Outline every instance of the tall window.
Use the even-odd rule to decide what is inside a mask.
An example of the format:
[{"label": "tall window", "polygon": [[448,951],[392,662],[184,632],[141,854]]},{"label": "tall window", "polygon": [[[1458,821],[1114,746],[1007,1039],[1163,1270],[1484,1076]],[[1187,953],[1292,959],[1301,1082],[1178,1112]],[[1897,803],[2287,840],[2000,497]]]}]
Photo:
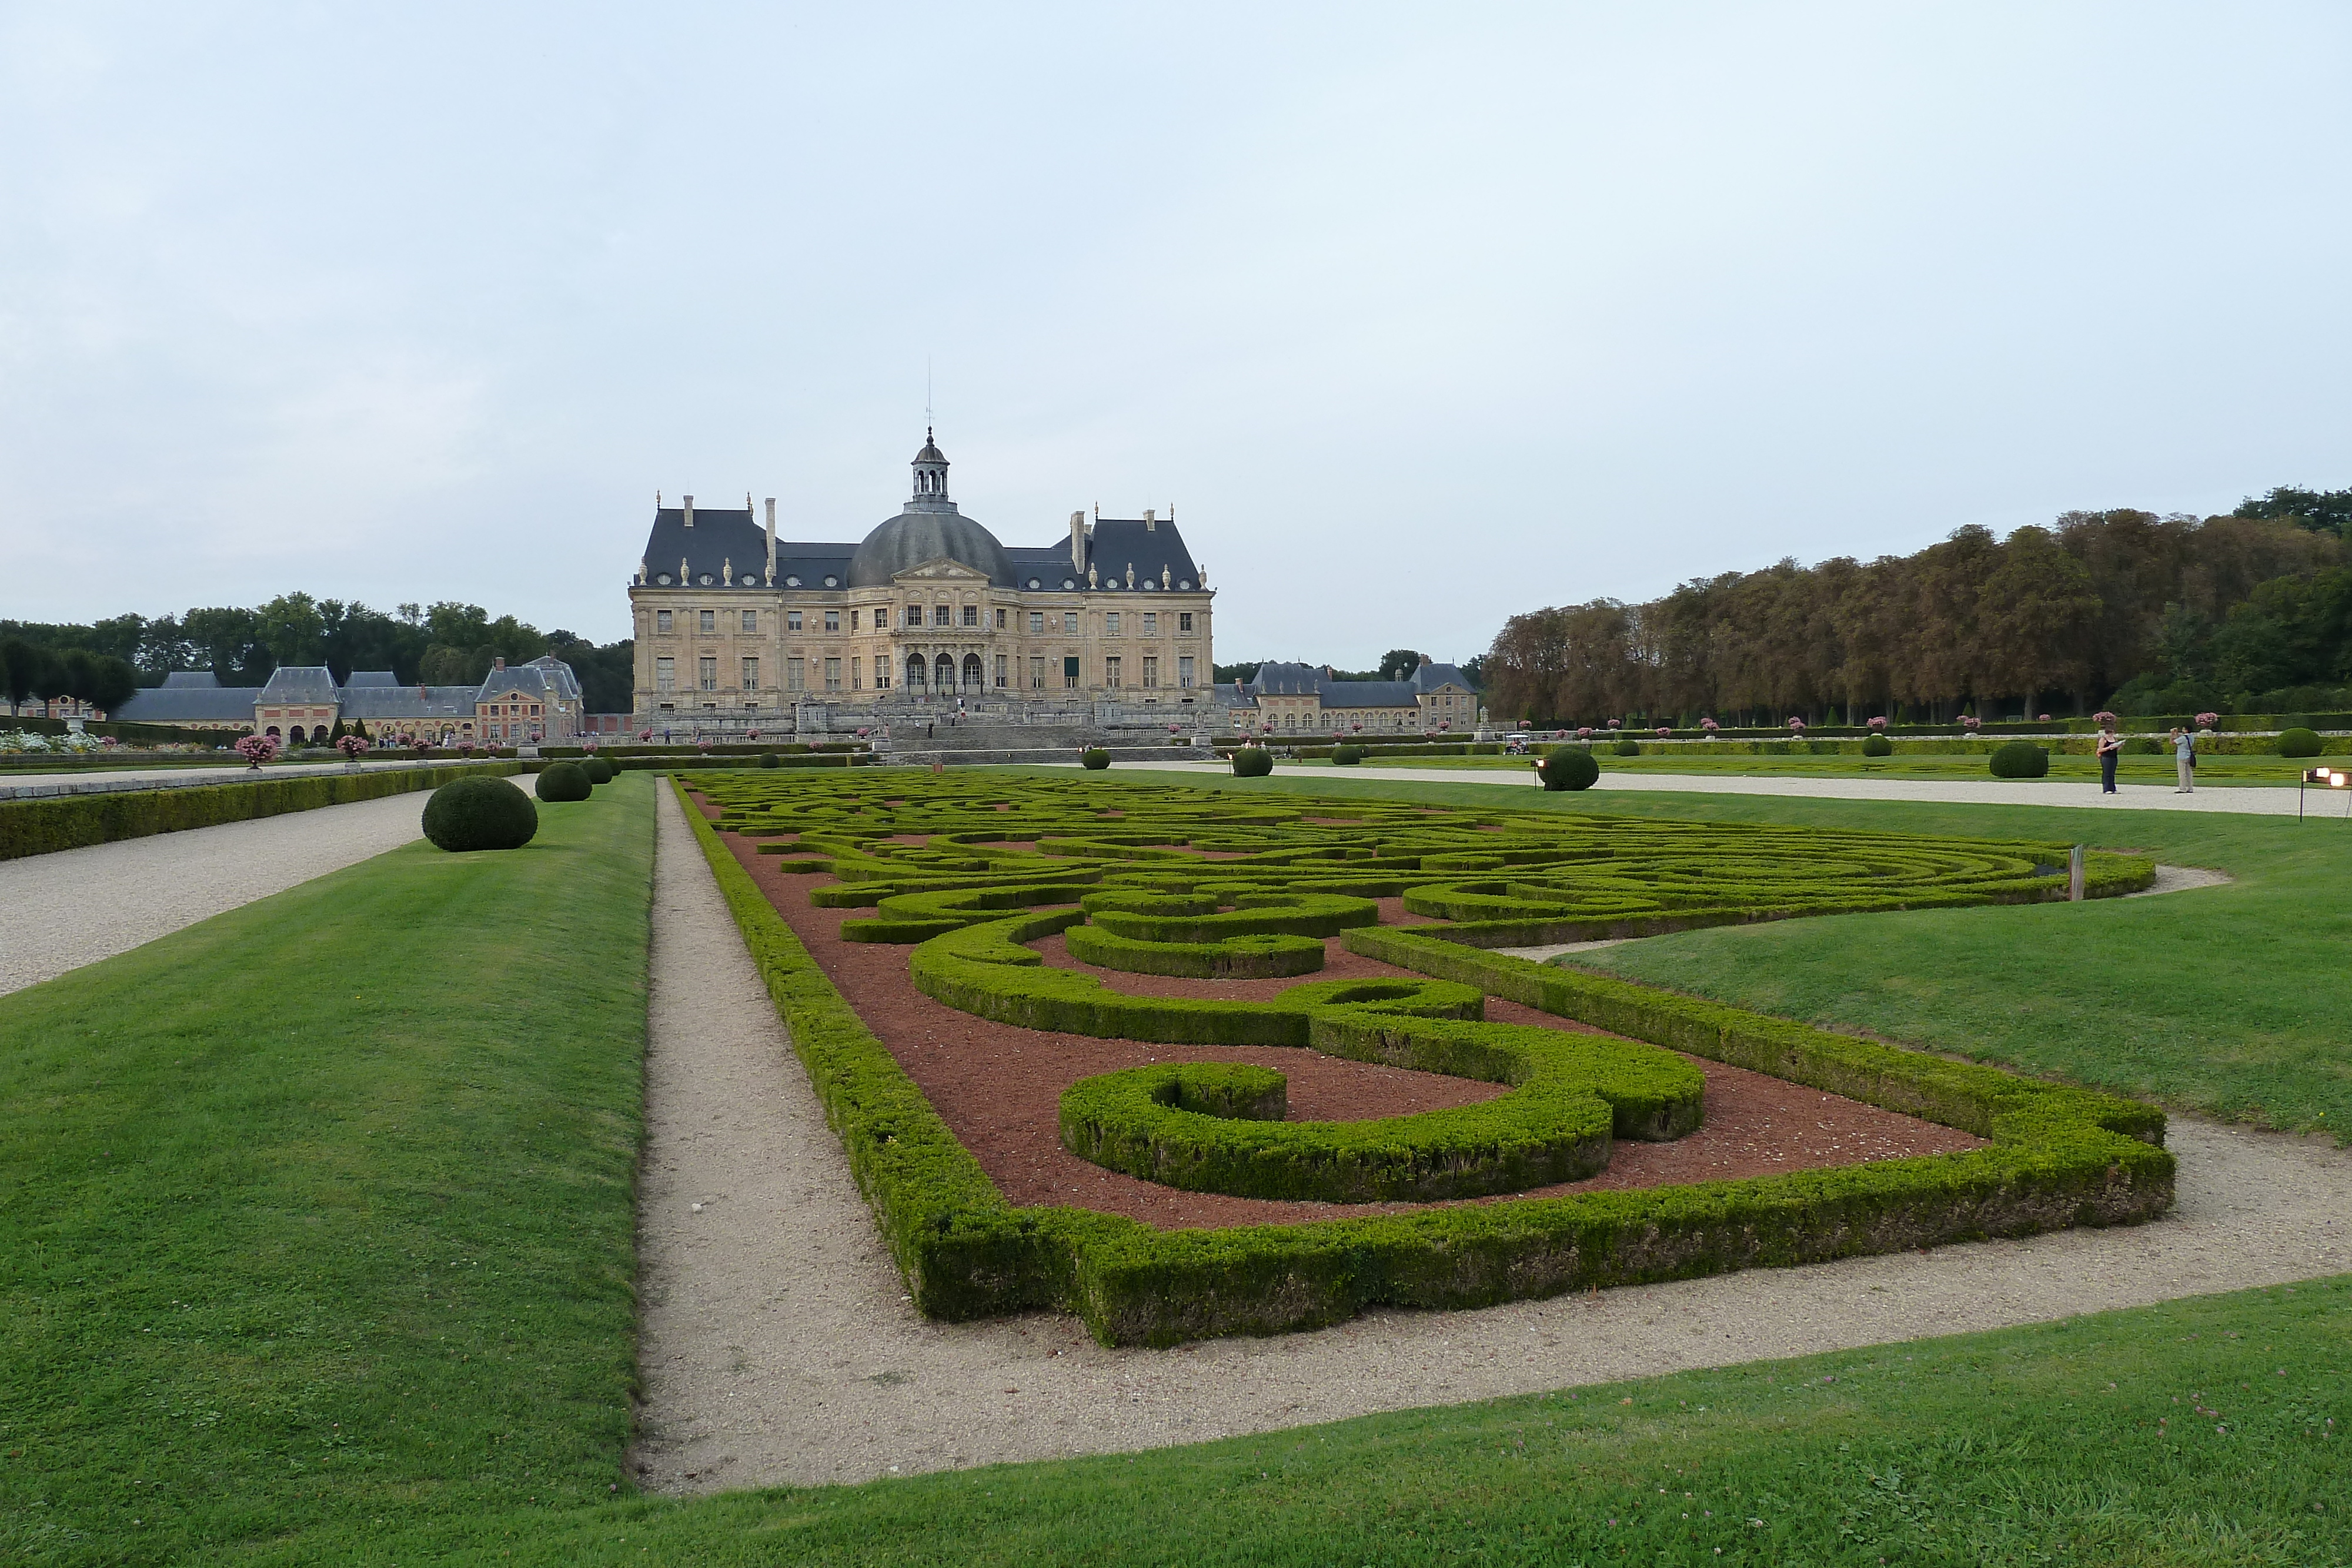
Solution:
[{"label": "tall window", "polygon": [[861,661],[857,656],[852,656],[849,661],[849,689],[855,690],[862,689]]},{"label": "tall window", "polygon": [[746,692],[757,691],[759,685],[759,659],[755,657],[743,657],[741,661],[741,677],[740,689]]},{"label": "tall window", "polygon": [[718,689],[717,659],[713,657],[702,657],[698,660],[698,689],[705,692],[713,692]]},{"label": "tall window", "polygon": [[756,633],[758,629],[757,621],[757,612],[753,610],[743,610],[740,615],[740,631],[748,633]]},{"label": "tall window", "polygon": [[860,629],[860,611],[854,608],[849,611],[849,629],[854,632]]},{"label": "tall window", "polygon": [[1180,634],[1191,634],[1194,631],[1192,612],[1178,612],[1178,630]]},{"label": "tall window", "polygon": [[1114,655],[1105,658],[1106,685],[1112,688],[1117,688],[1122,685],[1121,670],[1121,658]]},{"label": "tall window", "polygon": [[1159,684],[1159,657],[1147,654],[1142,659],[1142,685],[1146,688],[1156,688]]},{"label": "tall window", "polygon": [[787,658],[786,663],[786,686],[789,691],[798,692],[805,689],[804,674],[804,660],[798,658]]},{"label": "tall window", "polygon": [[1042,690],[1045,688],[1045,659],[1042,656],[1032,656],[1029,661],[1031,688],[1034,690]]},{"label": "tall window", "polygon": [[[1009,678],[1009,656],[1001,653],[994,656],[994,685],[999,688],[1008,687]],[[1004,612],[999,611],[1000,616]]]},{"label": "tall window", "polygon": [[1028,629],[1031,633],[1035,634],[1044,632],[1045,612],[1034,611],[1028,614]]},{"label": "tall window", "polygon": [[1141,630],[1143,635],[1148,636],[1156,635],[1158,631],[1157,623],[1158,618],[1157,612],[1142,612],[1141,617],[1142,625]]},{"label": "tall window", "polygon": [[962,684],[966,688],[977,690],[983,685],[985,677],[981,658],[977,653],[969,653],[964,657],[961,669]]},{"label": "tall window", "polygon": [[961,625],[970,628],[977,628],[980,623],[980,612],[978,605],[967,604],[961,607]]},{"label": "tall window", "polygon": [[944,627],[952,624],[953,609],[950,605],[940,604],[933,607],[932,625]]},{"label": "tall window", "polygon": [[905,684],[908,688],[921,687],[927,684],[927,664],[922,653],[909,653],[907,657],[905,666]]},{"label": "tall window", "polygon": [[1063,629],[1066,635],[1076,635],[1079,629],[1078,624],[1079,617],[1077,612],[1064,612],[1063,616]]},{"label": "tall window", "polygon": [[1118,612],[1108,612],[1105,617],[1107,636],[1119,636],[1121,617]]},{"label": "tall window", "polygon": [[908,627],[919,627],[923,624],[924,610],[920,602],[910,602],[906,609],[903,619],[903,624]]},{"label": "tall window", "polygon": [[674,630],[674,612],[670,610],[663,609],[656,611],[656,631],[661,633],[671,633]]},{"label": "tall window", "polygon": [[1080,684],[1080,661],[1078,655],[1066,655],[1063,660],[1063,685],[1066,689],[1076,689]]},{"label": "tall window", "polygon": [[836,608],[824,611],[824,629],[829,632],[838,632],[841,629],[841,612]]},{"label": "tall window", "polygon": [[1178,660],[1179,667],[1179,681],[1181,688],[1191,689],[1195,685],[1195,664],[1194,657],[1191,655],[1180,655]]},{"label": "tall window", "polygon": [[994,625],[996,630],[1006,630],[1008,623],[1008,612],[1006,609],[1000,607],[994,611]]},{"label": "tall window", "polygon": [[676,658],[665,656],[655,659],[655,684],[656,691],[666,693],[674,691],[676,677]]},{"label": "tall window", "polygon": [[703,610],[698,612],[698,627],[701,632],[707,633],[714,633],[716,629],[716,612],[712,610]]},{"label": "tall window", "polygon": [[803,630],[803,612],[797,609],[786,611],[786,628],[788,632],[798,632]]},{"label": "tall window", "polygon": [[829,657],[824,660],[824,689],[828,692],[836,692],[841,689],[842,673],[842,660],[837,657]]}]

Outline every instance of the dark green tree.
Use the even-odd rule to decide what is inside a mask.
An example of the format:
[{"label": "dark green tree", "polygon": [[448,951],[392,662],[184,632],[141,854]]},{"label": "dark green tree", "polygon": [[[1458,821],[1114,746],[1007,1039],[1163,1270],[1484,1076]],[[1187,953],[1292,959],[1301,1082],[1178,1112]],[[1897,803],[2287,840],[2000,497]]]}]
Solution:
[{"label": "dark green tree", "polygon": [[1423,655],[1415,650],[1400,648],[1391,650],[1382,656],[1378,666],[1379,678],[1390,681],[1408,679],[1422,663]]},{"label": "dark green tree", "polygon": [[2283,520],[2313,531],[2330,532],[2352,539],[2352,487],[2325,492],[2284,486],[2274,487],[2261,498],[2246,497],[2231,515],[2243,518]]}]

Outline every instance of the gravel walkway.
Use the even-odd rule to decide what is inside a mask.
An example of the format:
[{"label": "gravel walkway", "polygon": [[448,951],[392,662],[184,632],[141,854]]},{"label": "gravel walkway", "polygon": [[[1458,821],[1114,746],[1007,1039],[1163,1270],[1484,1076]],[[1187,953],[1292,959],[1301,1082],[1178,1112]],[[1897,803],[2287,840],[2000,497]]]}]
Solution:
[{"label": "gravel walkway", "polygon": [[[1618,791],[1725,794],[1868,800],[2075,807],[2095,810],[2137,810],[2296,816],[2298,790],[2260,786],[2215,787],[2179,795],[2169,786],[2121,785],[2114,797],[2102,795],[2095,783],[2024,780],[1947,781],[1852,779],[1816,779],[1611,772],[1605,767],[1594,792]],[[1531,769],[1353,766],[1343,770],[1326,767],[1276,764],[1276,773],[1285,777],[1537,787]],[[2343,819],[2352,802],[2344,790],[2313,789],[2305,792],[2306,814],[2315,821]],[[1117,771],[1230,774],[1226,764],[1143,762],[1116,765]]]},{"label": "gravel walkway", "polygon": [[0,907],[7,915],[6,936],[0,943],[0,996],[55,977],[417,839],[426,792],[391,797],[0,862]]},{"label": "gravel walkway", "polygon": [[645,1159],[639,1207],[644,1399],[635,1463],[647,1488],[683,1494],[759,1485],[839,1482],[988,1463],[1150,1448],[1412,1407],[1980,1329],[2352,1270],[2352,1155],[2328,1145],[2174,1118],[2170,1144],[2181,1159],[2176,1215],[2144,1228],[2060,1234],[1443,1313],[1377,1312],[1326,1331],[1262,1340],[1225,1339],[1168,1351],[1101,1349],[1072,1318],[1045,1314],[959,1325],[917,1318],[672,793],[661,791]]}]

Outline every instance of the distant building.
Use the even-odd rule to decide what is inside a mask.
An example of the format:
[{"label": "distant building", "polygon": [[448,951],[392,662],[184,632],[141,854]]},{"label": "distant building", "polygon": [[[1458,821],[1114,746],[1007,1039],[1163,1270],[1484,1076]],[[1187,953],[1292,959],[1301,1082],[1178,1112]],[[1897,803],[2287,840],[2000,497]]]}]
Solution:
[{"label": "distant building", "polygon": [[480,685],[404,685],[389,671],[356,672],[340,687],[326,666],[280,666],[263,687],[224,687],[212,672],[174,672],[157,688],[142,690],[111,716],[117,721],[267,735],[296,743],[323,741],[337,722],[363,724],[372,737],[411,736],[436,740],[505,743],[568,740],[586,731],[580,684],[570,665],[550,654],[509,669],[500,658]]},{"label": "distant building", "polygon": [[1304,733],[1414,733],[1443,728],[1470,731],[1483,719],[1475,685],[1457,666],[1424,658],[1411,676],[1402,681],[1365,681],[1335,678],[1331,666],[1275,662],[1261,664],[1253,681],[1236,684],[1236,704],[1255,709],[1259,727]]},{"label": "distant building", "polygon": [[948,496],[948,460],[928,435],[913,462],[913,494],[903,508],[854,544],[780,541],[772,498],[763,528],[751,509],[659,507],[629,593],[635,637],[635,714],[642,724],[751,725],[803,700],[875,706],[928,697],[967,697],[1002,703],[1106,700],[1131,706],[1206,706],[1213,699],[1212,592],[1171,517],[1114,519],[1071,515],[1066,542],[1007,548]]}]

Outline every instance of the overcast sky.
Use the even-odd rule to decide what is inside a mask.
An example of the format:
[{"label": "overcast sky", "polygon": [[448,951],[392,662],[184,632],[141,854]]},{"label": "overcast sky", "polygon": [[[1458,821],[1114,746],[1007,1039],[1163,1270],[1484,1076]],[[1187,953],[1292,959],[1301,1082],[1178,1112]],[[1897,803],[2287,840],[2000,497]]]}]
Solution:
[{"label": "overcast sky", "polygon": [[1515,612],[1797,559],[1908,551],[1971,522],[2003,530],[2077,507],[2219,511],[2271,485],[2352,486],[2352,6],[2326,5],[1126,6],[45,5],[0,1],[0,615],[50,621],[260,601],[291,589],[379,604],[457,598],[605,641],[619,636],[656,491],[719,506],[774,495],[788,537],[855,540],[899,507],[924,423],[926,364],[956,499],[1009,544],[1055,541],[1074,509],[1173,508],[1220,599],[1219,654],[1367,664],[1391,645],[1467,658]]}]

